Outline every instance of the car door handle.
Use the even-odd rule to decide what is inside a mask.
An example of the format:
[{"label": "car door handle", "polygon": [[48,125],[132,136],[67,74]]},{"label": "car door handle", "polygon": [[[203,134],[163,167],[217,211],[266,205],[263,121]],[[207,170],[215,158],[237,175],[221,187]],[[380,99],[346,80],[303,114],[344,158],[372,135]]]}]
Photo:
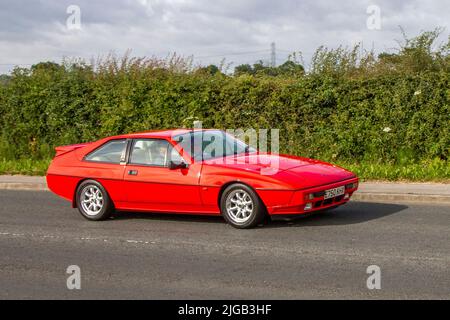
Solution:
[{"label": "car door handle", "polygon": [[138,170],[129,170],[128,173],[128,175],[137,175],[138,174]]}]

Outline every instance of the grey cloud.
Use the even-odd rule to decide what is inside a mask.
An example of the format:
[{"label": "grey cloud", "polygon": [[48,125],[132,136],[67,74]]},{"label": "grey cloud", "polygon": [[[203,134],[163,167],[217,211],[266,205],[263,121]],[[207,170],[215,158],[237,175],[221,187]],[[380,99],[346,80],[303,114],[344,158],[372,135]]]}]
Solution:
[{"label": "grey cloud", "polygon": [[[318,46],[325,45],[332,47],[347,45],[362,41],[367,48],[373,47],[380,52],[396,46],[394,39],[402,38],[399,31],[400,25],[411,35],[440,26],[447,27],[450,20],[450,4],[448,0],[412,1],[365,0],[361,1],[293,0],[270,1],[266,0],[133,0],[112,1],[100,0],[48,0],[44,1],[2,0],[0,18],[0,73],[11,67],[4,65],[9,63],[26,64],[48,59],[59,60],[64,56],[80,56],[86,58],[107,53],[112,50],[121,53],[130,48],[135,55],[165,55],[169,52],[206,57],[195,61],[203,63],[217,63],[223,58],[236,63],[253,62],[259,59],[268,59],[269,53],[247,54],[243,53],[269,49],[270,42],[276,41],[280,62],[285,59],[288,51],[302,51],[307,61]],[[69,4],[79,5],[82,13],[82,31],[68,31],[65,27],[67,16],[66,9]],[[367,7],[372,4],[380,5],[382,17],[382,29],[377,32],[366,29]],[[242,53],[234,56],[228,53]]]}]

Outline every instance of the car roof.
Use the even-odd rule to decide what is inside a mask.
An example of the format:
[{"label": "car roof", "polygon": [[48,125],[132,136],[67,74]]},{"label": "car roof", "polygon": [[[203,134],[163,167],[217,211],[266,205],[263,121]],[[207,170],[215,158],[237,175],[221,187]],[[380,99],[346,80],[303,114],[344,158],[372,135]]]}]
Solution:
[{"label": "car roof", "polygon": [[218,129],[170,129],[166,130],[153,130],[134,133],[125,134],[112,137],[108,137],[111,138],[165,138],[169,138],[182,134],[184,134],[195,131],[218,131]]}]

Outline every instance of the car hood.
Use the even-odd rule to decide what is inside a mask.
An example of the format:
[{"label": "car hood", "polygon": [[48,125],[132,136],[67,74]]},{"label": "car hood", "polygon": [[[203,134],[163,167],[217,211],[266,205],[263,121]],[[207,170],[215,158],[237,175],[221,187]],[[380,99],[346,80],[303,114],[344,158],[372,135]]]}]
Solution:
[{"label": "car hood", "polygon": [[[242,169],[255,171],[266,170],[270,170],[279,172],[287,170],[292,170],[296,168],[314,165],[325,165],[324,170],[329,165],[332,169],[334,166],[318,160],[290,155],[281,155],[265,153],[257,153],[253,153],[229,156],[222,159],[218,159],[220,164],[221,161],[228,167],[242,168]],[[211,160],[215,161],[216,159]]]},{"label": "car hood", "polygon": [[306,166],[301,166],[293,168],[281,173],[283,180],[288,181],[297,189],[319,186],[354,178],[355,174],[340,167],[327,163],[320,162]]},{"label": "car hood", "polygon": [[[316,160],[294,156],[284,155],[278,155],[266,153],[250,153],[248,154],[244,154],[229,156],[225,158],[219,160],[219,162],[223,160],[223,163],[228,167],[242,168],[243,169],[253,171],[258,171],[262,170],[269,169],[280,171],[288,170],[294,168],[301,166],[305,166],[313,164],[319,162]],[[217,159],[213,159],[214,162]]]},{"label": "car hood", "polygon": [[249,172],[257,173],[271,181],[277,180],[290,189],[299,189],[323,185],[354,178],[355,174],[338,166],[317,160],[289,155],[277,155],[265,153],[253,153],[249,154],[226,157],[223,166]]}]

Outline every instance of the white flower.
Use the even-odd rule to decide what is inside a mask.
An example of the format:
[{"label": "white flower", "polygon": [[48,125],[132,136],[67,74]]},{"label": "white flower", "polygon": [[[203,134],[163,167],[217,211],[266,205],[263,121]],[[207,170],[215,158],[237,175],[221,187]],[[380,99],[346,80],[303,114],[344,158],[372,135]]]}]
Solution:
[{"label": "white flower", "polygon": [[386,127],[383,129],[384,130],[382,131],[387,133],[391,131],[392,129],[390,127]]},{"label": "white flower", "polygon": [[420,95],[421,93],[421,91],[419,90],[414,92],[414,96]]}]

